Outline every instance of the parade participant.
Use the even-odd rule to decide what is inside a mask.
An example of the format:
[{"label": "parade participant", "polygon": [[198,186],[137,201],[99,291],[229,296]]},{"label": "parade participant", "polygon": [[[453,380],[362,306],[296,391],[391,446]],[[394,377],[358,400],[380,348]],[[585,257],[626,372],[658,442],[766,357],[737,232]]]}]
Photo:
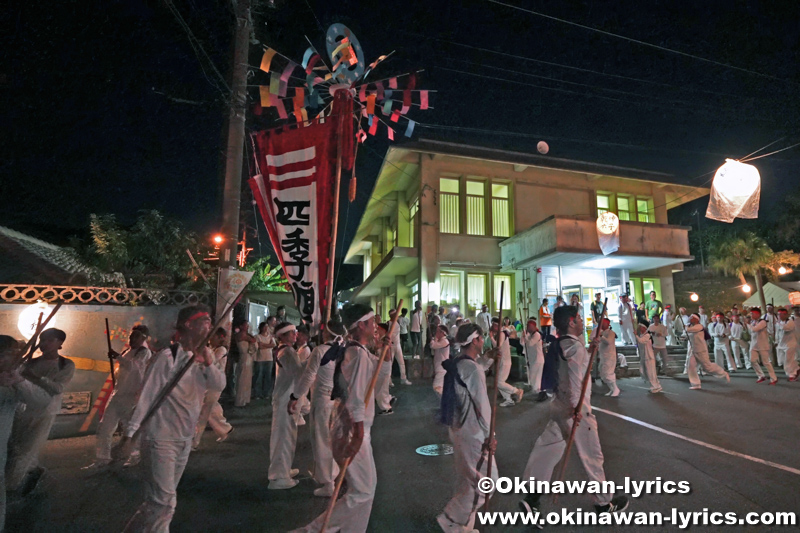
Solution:
[{"label": "parade participant", "polygon": [[[197,425],[193,442],[192,449],[196,450],[199,446],[207,425],[211,427],[217,437],[216,442],[225,442],[234,428],[229,424],[224,416],[223,410],[219,402],[221,391],[208,389],[205,394]],[[220,326],[214,333],[210,340],[209,345],[212,351],[211,356],[211,365],[215,366],[224,376],[227,360],[227,350],[226,346],[227,336],[226,330]]]},{"label": "parade participant", "polygon": [[464,324],[458,330],[455,341],[460,347],[461,356],[445,361],[446,373],[441,404],[442,422],[448,426],[449,435],[454,449],[455,485],[454,494],[436,520],[445,533],[473,532],[477,511],[484,503],[486,495],[478,489],[478,481],[485,477],[498,478],[497,465],[493,464],[492,472],[488,473],[488,453],[496,450],[496,443],[490,435],[491,405],[487,392],[485,373],[493,362],[492,356],[498,357],[495,349],[482,358],[481,354],[484,344],[484,332],[477,324]]},{"label": "parade participant", "polygon": [[[393,414],[393,406],[396,401],[396,397],[392,396],[389,391],[389,387],[391,382],[392,360],[388,358],[381,363],[381,367],[375,389],[374,395],[378,410],[377,415],[388,415]],[[371,345],[380,345],[381,341],[388,335],[389,324],[386,323],[376,324],[376,334]],[[393,348],[390,346],[388,355],[391,356]]]},{"label": "parade participant", "polygon": [[[587,387],[583,403],[579,405],[584,379],[589,363],[589,353],[585,348],[583,340],[584,325],[574,307],[562,307],[554,312],[553,321],[559,336],[560,360],[555,398],[551,404],[550,419],[544,431],[536,440],[523,475],[523,479],[550,480],[555,467],[562,459],[573,424],[577,418],[579,424],[574,435],[575,449],[585,472],[591,482],[596,482],[602,488],[606,480],[603,468],[603,455],[598,435],[598,426],[591,407],[591,387]],[[611,492],[592,494],[597,513],[620,512],[627,508],[629,502],[625,496],[615,496]],[[523,511],[529,513],[539,510],[542,495],[530,492],[520,504]],[[591,344],[600,342],[596,337]],[[607,319],[601,322],[607,326]]]},{"label": "parade participant", "polygon": [[[409,330],[410,322],[407,316],[408,310],[406,307],[401,310],[401,316],[397,320],[397,328],[399,332],[400,340],[400,345],[401,357],[403,352],[407,349],[408,344]],[[405,365],[403,362],[403,368]]]},{"label": "parade participant", "polygon": [[666,328],[666,344],[672,346],[677,345],[678,343],[675,336],[674,325],[673,321],[675,317],[670,304],[667,304],[664,310],[660,321],[662,325]]},{"label": "parade participant", "polygon": [[606,396],[617,397],[621,393],[616,383],[616,375],[615,371],[618,361],[616,347],[616,335],[610,326],[610,320],[607,318],[602,318],[600,324],[599,344],[598,348],[599,358],[599,368],[598,372],[601,380],[608,386],[609,392],[605,394]]},{"label": "parade participant", "polygon": [[675,333],[679,343],[685,342],[688,348],[688,334],[686,330],[690,325],[690,318],[685,307],[681,307],[679,310],[679,314],[677,318],[674,322]]},{"label": "parade participant", "polygon": [[750,310],[751,323],[747,326],[751,337],[750,344],[750,357],[751,363],[758,377],[757,383],[765,382],[766,378],[762,370],[761,365],[763,364],[766,368],[770,378],[770,385],[775,385],[778,381],[770,358],[771,352],[771,348],[768,335],[768,322],[761,316],[761,312],[759,308],[755,307]]},{"label": "parade participant", "polygon": [[620,298],[620,303],[618,307],[619,324],[622,334],[623,342],[627,345],[632,345],[635,343],[634,338],[636,315],[627,294],[622,294]]},{"label": "parade participant", "polygon": [[699,322],[702,327],[707,329],[708,328],[709,320],[708,316],[705,312],[704,308],[701,304],[698,308],[698,314],[700,322]]},{"label": "parade participant", "polygon": [[745,368],[750,369],[751,367],[748,344],[742,337],[744,329],[741,322],[741,318],[739,314],[733,314],[731,323],[729,327],[731,344],[731,352],[735,362],[737,369]]},{"label": "parade participant", "polygon": [[714,341],[714,362],[723,369],[727,362],[727,367],[729,372],[736,372],[736,367],[726,341],[729,339],[730,331],[728,327],[725,323],[725,317],[720,311],[713,315],[713,320],[708,329]]},{"label": "parade participant", "polygon": [[322,359],[331,348],[341,346],[346,333],[343,323],[330,319],[323,330],[324,343],[314,348],[301,377],[290,396],[288,412],[293,415],[296,411],[299,398],[304,398],[311,390],[311,409],[310,418],[311,442],[314,461],[314,479],[322,486],[314,491],[314,495],[320,497],[329,497],[333,494],[335,479],[339,470],[333,458],[329,421],[335,404],[331,398],[335,367],[335,363],[331,362],[322,365]]},{"label": "parade participant", "polygon": [[[392,353],[393,360],[397,362],[400,374],[400,383],[404,385],[411,385],[411,382],[407,378],[405,362],[402,349],[403,344],[400,327],[399,326],[402,316],[397,318],[397,324],[392,335],[392,344],[390,349]],[[390,322],[396,313],[396,310],[390,310]]]},{"label": "parade participant", "polygon": [[707,373],[719,378],[723,378],[730,383],[730,377],[728,373],[718,365],[710,361],[706,339],[706,330],[700,323],[700,318],[699,314],[692,314],[690,318],[690,325],[687,331],[691,348],[691,355],[687,354],[688,364],[688,372],[691,390],[697,390],[701,389],[701,382],[697,371],[698,365]]},{"label": "parade participant", "polygon": [[491,327],[492,316],[488,311],[488,307],[485,303],[481,307],[481,311],[476,317],[476,324],[481,328],[484,333],[484,336],[487,335]]},{"label": "parade participant", "polygon": [[282,322],[276,325],[275,336],[278,341],[278,347],[274,349],[273,355],[277,365],[272,401],[272,417],[270,439],[270,460],[268,476],[269,482],[268,490],[277,490],[288,489],[297,485],[298,481],[293,478],[299,473],[299,469],[292,469],[296,446],[297,434],[297,415],[290,415],[288,407],[291,400],[291,396],[304,370],[297,353],[293,346],[297,341],[298,334],[297,329],[292,323]]},{"label": "parade participant", "polygon": [[450,344],[447,336],[448,332],[447,326],[439,325],[434,338],[431,343],[431,348],[434,354],[433,362],[434,370],[433,388],[439,397],[441,397],[444,382],[444,378],[446,371],[442,363],[451,358],[450,349]]},{"label": "parade participant", "polygon": [[[119,363],[119,367],[116,373],[116,385],[108,402],[96,433],[96,455],[93,463],[83,468],[83,470],[94,470],[101,469],[109,465],[112,459],[111,452],[113,435],[120,423],[125,427],[132,416],[140,392],[144,382],[145,372],[152,353],[146,344],[149,334],[148,328],[142,324],[133,327],[129,337],[129,348],[120,354],[112,350],[108,355]],[[132,454],[132,459],[138,463],[139,451],[135,450]]]},{"label": "parade participant", "polygon": [[642,378],[650,384],[650,393],[658,393],[662,392],[662,387],[658,379],[657,374],[653,343],[650,333],[648,333],[648,326],[640,323],[637,336],[637,348],[640,359],[640,370]]},{"label": "parade participant", "polygon": [[122,458],[129,456],[133,446],[133,438],[148,412],[179,370],[189,363],[189,369],[167,396],[143,428],[142,452],[145,469],[146,488],[145,499],[125,528],[125,532],[156,531],[168,531],[177,503],[176,490],[189,457],[193,438],[206,390],[221,391],[225,385],[224,375],[212,362],[208,348],[198,346],[207,336],[211,327],[210,308],[200,304],[181,309],[178,313],[176,343],[156,354],[149,368],[136,407],[120,444],[118,455]]},{"label": "parade participant", "polygon": [[[370,307],[362,304],[348,304],[342,310],[341,315],[351,337],[340,365],[342,376],[348,385],[345,405],[353,423],[352,437],[345,451],[351,461],[344,475],[348,488],[344,497],[338,499],[332,511],[326,531],[336,531],[351,533],[362,533],[367,530],[377,483],[377,477],[371,443],[371,429],[374,417],[374,404],[371,399],[367,401],[366,394],[379,360],[364,347],[373,343],[376,330],[374,312]],[[319,533],[325,517],[324,513],[309,524],[294,531],[305,533]]]},{"label": "parade participant", "polygon": [[16,413],[8,446],[8,456],[6,468],[6,489],[24,495],[33,491],[46,471],[38,464],[39,452],[46,441],[56,417],[61,410],[61,402],[64,389],[72,379],[75,371],[75,364],[58,353],[66,339],[66,333],[60,329],[50,328],[43,331],[39,337],[39,349],[42,355],[26,362],[20,371],[21,376],[47,394],[41,401],[34,404],[27,404],[25,409]]},{"label": "parade participant", "polygon": [[650,322],[652,322],[655,316],[661,317],[664,308],[661,301],[657,299],[657,294],[654,290],[650,292],[649,297],[650,297],[649,301],[645,303],[645,307],[647,312],[647,317]]},{"label": "parade participant", "polygon": [[541,390],[542,372],[544,363],[543,342],[542,336],[537,327],[536,320],[532,317],[528,319],[526,329],[523,333],[521,341],[526,362],[528,384],[531,388],[533,392],[539,393]]},{"label": "parade participant", "polygon": [[[295,345],[295,350],[298,355],[298,359],[304,370],[311,355],[311,348],[308,343],[310,339],[310,329],[304,324],[297,326],[297,339]],[[306,396],[299,398],[298,402],[299,410],[295,415],[298,427],[306,424],[304,416],[309,414],[311,409],[310,399]]]},{"label": "parade participant", "polygon": [[[465,323],[463,318],[459,317],[449,326],[449,329],[448,336],[454,339],[456,335],[458,328]],[[455,348],[455,346],[452,347]]]},{"label": "parade participant", "polygon": [[253,369],[254,379],[252,389],[252,395],[257,399],[271,399],[273,382],[272,377],[274,361],[273,358],[273,350],[277,345],[273,335],[274,331],[274,327],[277,323],[277,317],[271,316],[259,325],[258,332],[256,336],[257,348]]},{"label": "parade participant", "polygon": [[421,337],[422,311],[420,302],[416,300],[414,310],[411,315],[410,324],[410,334],[412,346],[412,357],[419,358],[422,352]]},{"label": "parade participant", "polygon": [[543,337],[544,341],[547,342],[547,339],[550,335],[550,331],[552,323],[552,316],[549,310],[548,303],[549,303],[547,298],[543,299],[538,312],[539,316],[539,323]]},{"label": "parade participant", "polygon": [[256,347],[256,339],[248,333],[249,323],[245,318],[240,318],[233,321],[233,335],[232,342],[236,343],[238,351],[238,360],[236,364],[235,385],[235,407],[242,407],[250,404],[251,398],[253,375],[253,357]]},{"label": "parade participant", "polygon": [[[521,401],[523,394],[523,390],[512,386],[506,382],[510,373],[512,361],[508,334],[501,331],[500,322],[499,318],[493,318],[490,337],[493,348],[498,348],[499,353],[498,358],[497,373],[498,371],[497,382],[498,391],[504,400],[499,407],[507,407],[512,406]],[[500,341],[499,348],[497,341],[498,334],[499,332]]]},{"label": "parade participant", "polygon": [[656,315],[647,330],[650,334],[652,338],[652,347],[655,357],[661,359],[661,369],[664,374],[669,374],[669,359],[667,347],[668,329],[666,326],[661,323],[660,317]]},{"label": "parade participant", "polygon": [[448,319],[444,312],[445,310],[444,306],[440,306],[439,309],[438,313],[439,321],[440,325],[444,325],[447,326],[448,324]]},{"label": "parade participant", "polygon": [[783,363],[784,370],[790,382],[796,381],[800,375],[800,368],[796,357],[798,346],[796,335],[797,335],[796,325],[794,321],[789,318],[788,310],[781,308],[778,311],[778,322],[776,323],[777,353],[779,364]]}]

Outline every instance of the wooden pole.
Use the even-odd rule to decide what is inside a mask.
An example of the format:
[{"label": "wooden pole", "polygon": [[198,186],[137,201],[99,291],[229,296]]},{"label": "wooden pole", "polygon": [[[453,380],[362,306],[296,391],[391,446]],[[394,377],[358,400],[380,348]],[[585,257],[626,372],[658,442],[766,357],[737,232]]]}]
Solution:
[{"label": "wooden pole", "polygon": [[41,313],[39,322],[33,336],[31,338],[21,352],[23,355],[19,363],[23,363],[32,358],[33,354],[38,346],[37,344],[38,338],[41,333],[55,314],[59,311],[63,304],[62,302],[58,302],[54,308],[45,320],[41,322]]},{"label": "wooden pole", "polygon": [[114,370],[114,362],[113,358],[111,354],[112,350],[110,334],[110,328],[108,318],[105,318],[106,335],[107,341],[108,353],[108,357],[110,365],[110,373],[113,387],[116,388],[116,380]]},{"label": "wooden pole", "polygon": [[[498,359],[496,356],[494,367],[494,375],[493,382],[494,384],[492,396],[491,415],[489,437],[489,452],[487,464],[487,476],[491,478],[494,453],[491,448],[492,441],[494,437],[496,425],[497,398],[498,394],[499,364]],[[497,336],[497,348],[499,352],[502,335],[502,320],[498,325],[500,325]],[[504,294],[504,281],[501,281],[500,296],[500,311],[502,311],[502,305]],[[487,494],[484,504],[484,512],[488,512],[490,498]]]},{"label": "wooden pole", "polygon": [[[347,457],[341,467],[339,475],[337,478],[333,493],[329,502],[323,521],[320,533],[324,532],[328,524],[346,473],[348,467],[351,462],[351,458]],[[368,406],[375,388],[381,367],[387,354],[390,344],[387,344],[383,349],[379,360],[365,396],[365,405]],[[387,337],[391,341],[392,335],[404,301],[401,299],[398,304],[388,330]]]},{"label": "wooden pole", "polygon": [[[573,415],[573,422],[563,459],[559,475],[559,481],[563,481],[569,457],[574,441],[576,430],[579,424],[580,414],[583,402],[589,382],[595,354],[597,350],[597,344],[592,344],[589,354],[589,360],[586,372],[583,378],[581,392],[577,406]],[[601,322],[607,311],[607,304],[608,298],[605,298],[601,315]],[[594,333],[592,342],[598,338],[601,327],[599,324]],[[554,494],[554,504],[557,500],[558,494]]]}]

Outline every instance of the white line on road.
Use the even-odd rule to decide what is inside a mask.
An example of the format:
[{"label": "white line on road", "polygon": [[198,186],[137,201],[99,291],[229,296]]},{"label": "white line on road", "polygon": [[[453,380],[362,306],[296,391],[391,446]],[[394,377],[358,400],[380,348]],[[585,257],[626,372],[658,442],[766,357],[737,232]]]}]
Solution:
[{"label": "white line on road", "polygon": [[676,438],[701,446],[737,457],[749,460],[761,464],[786,471],[800,476],[800,469],[794,468],[730,450],[724,448],[675,433],[637,419],[594,406],[592,406],[592,410],[601,412],[633,423]]},{"label": "white line on road", "polygon": [[[632,387],[637,388],[643,390],[650,390],[650,388],[636,386],[634,385],[629,385]],[[662,389],[661,393],[664,394],[675,395],[679,395],[681,394],[664,391]],[[621,389],[624,390],[624,388]]]}]

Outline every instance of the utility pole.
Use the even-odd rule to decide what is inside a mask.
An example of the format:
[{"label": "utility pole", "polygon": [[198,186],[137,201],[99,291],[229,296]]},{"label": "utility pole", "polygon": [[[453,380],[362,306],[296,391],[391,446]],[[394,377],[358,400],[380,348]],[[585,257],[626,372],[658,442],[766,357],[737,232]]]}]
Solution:
[{"label": "utility pole", "polygon": [[252,29],[250,9],[250,0],[235,0],[236,8],[236,30],[234,40],[234,51],[226,155],[225,178],[223,196],[223,216],[221,232],[224,240],[220,248],[220,268],[226,268],[237,263],[238,243],[241,192],[241,180],[243,156],[246,104],[246,90],[250,36]]},{"label": "utility pole", "polygon": [[706,270],[704,256],[704,247],[703,236],[700,223],[700,214],[698,209],[692,214],[697,216],[698,231],[699,239],[702,272],[705,273]]}]

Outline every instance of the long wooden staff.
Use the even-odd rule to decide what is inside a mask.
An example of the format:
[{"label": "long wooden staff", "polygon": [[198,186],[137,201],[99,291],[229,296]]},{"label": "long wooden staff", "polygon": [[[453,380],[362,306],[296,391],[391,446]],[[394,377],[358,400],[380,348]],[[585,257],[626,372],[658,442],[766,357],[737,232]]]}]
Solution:
[{"label": "long wooden staff", "polygon": [[112,387],[116,388],[116,380],[114,370],[114,361],[112,355],[111,356],[112,350],[110,334],[110,330],[108,318],[105,318],[106,335],[108,351],[108,357],[110,365],[110,372],[112,384]]},{"label": "long wooden staff", "polygon": [[[569,457],[574,441],[576,431],[579,424],[581,408],[585,397],[591,374],[595,354],[598,348],[598,344],[592,344],[589,354],[589,360],[586,372],[583,378],[581,393],[573,417],[573,424],[571,429],[559,475],[559,481],[563,481]],[[599,336],[603,318],[607,311],[607,304],[608,298],[605,298],[603,305],[601,316],[601,322],[597,327],[592,340],[593,343]],[[554,502],[557,501],[557,493],[554,497]]]},{"label": "long wooden staff", "polygon": [[[498,358],[502,335],[502,322],[500,322],[496,341],[498,352],[497,357],[495,358],[492,400],[489,436],[489,446],[487,466],[487,476],[491,477],[492,471],[494,453],[491,445],[495,434],[499,372],[499,363]],[[500,296],[500,315],[502,315],[502,305],[504,294],[504,281],[501,281]],[[490,498],[486,496],[484,504],[484,512],[488,512]]]},{"label": "long wooden staff", "polygon": [[[143,418],[137,431],[132,440],[137,438],[149,420],[155,413],[174,389],[182,378],[188,371],[194,363],[194,358],[190,358],[167,385],[165,385]],[[213,325],[208,334],[194,349],[195,352],[205,346],[226,317],[238,303],[243,295],[246,285],[242,289],[219,317],[216,323]]]},{"label": "long wooden staff", "polygon": [[[347,468],[348,468],[352,458],[347,457],[342,465],[330,500],[324,517],[320,533],[324,532],[329,522],[343,482]],[[368,406],[375,388],[381,367],[391,344],[388,344],[384,347],[367,391],[365,397],[365,405]],[[394,329],[402,308],[403,300],[401,299],[398,304],[388,330],[387,337],[391,340]]]},{"label": "long wooden staff", "polygon": [[49,322],[62,306],[63,302],[58,302],[54,308],[43,322],[41,320],[43,313],[40,315],[39,322],[33,335],[20,353],[24,354],[20,360],[20,364],[30,360],[38,347],[37,343],[38,338]]}]

